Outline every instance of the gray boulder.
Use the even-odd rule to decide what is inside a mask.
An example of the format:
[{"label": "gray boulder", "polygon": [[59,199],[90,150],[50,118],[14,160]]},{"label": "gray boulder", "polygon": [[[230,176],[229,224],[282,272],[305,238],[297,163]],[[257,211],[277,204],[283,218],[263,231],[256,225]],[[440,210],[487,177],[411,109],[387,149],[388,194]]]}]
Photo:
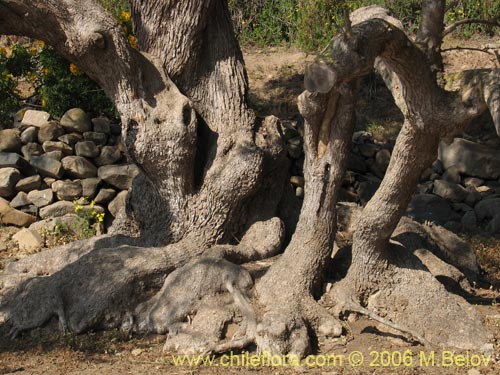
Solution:
[{"label": "gray boulder", "polygon": [[439,152],[439,158],[447,169],[454,165],[460,173],[476,177],[488,179],[498,179],[500,176],[500,150],[490,147],[462,139],[457,138],[449,145],[443,142],[440,143]]},{"label": "gray boulder", "polygon": [[118,213],[125,205],[128,192],[126,191],[122,191],[108,204],[108,209],[112,216],[115,217]]},{"label": "gray boulder", "polygon": [[75,144],[83,139],[83,137],[81,134],[77,133],[68,133],[70,134],[65,134],[59,137],[58,140],[67,144],[73,147]]},{"label": "gray boulder", "polygon": [[56,160],[47,157],[43,156],[32,156],[30,162],[31,165],[36,168],[41,175],[45,177],[51,177],[59,179],[63,176],[64,172],[62,163]]},{"label": "gray boulder", "polygon": [[56,140],[65,133],[63,128],[55,121],[49,121],[41,126],[39,129],[38,134],[38,141],[42,144],[47,141],[52,141]]},{"label": "gray boulder", "polygon": [[77,108],[74,108],[67,111],[62,117],[60,121],[61,126],[69,133],[73,132],[82,133],[90,131],[92,127],[92,125],[88,115],[81,109]]},{"label": "gray boulder", "polygon": [[26,227],[36,221],[36,217],[22,212],[11,207],[8,201],[0,197],[0,224],[8,225],[12,225],[22,227]]},{"label": "gray boulder", "polygon": [[56,193],[58,200],[72,201],[81,197],[82,195],[82,187],[80,181],[55,181],[51,187],[52,191]]},{"label": "gray boulder", "polygon": [[459,185],[455,183],[444,180],[434,180],[434,186],[433,193],[445,199],[450,200],[454,202],[461,202],[465,200],[468,194],[468,193],[464,188]]},{"label": "gray boulder", "polygon": [[62,159],[62,164],[67,175],[73,178],[83,179],[97,176],[97,169],[90,161],[83,157],[79,156],[69,156]]},{"label": "gray boulder", "polygon": [[30,161],[33,155],[34,156],[41,156],[44,152],[42,146],[37,143],[32,142],[22,146],[21,151],[22,154],[25,159]]},{"label": "gray boulder", "polygon": [[73,203],[66,201],[61,201],[54,203],[45,207],[40,210],[39,214],[42,219],[46,219],[52,217],[60,217],[69,214],[75,213],[75,206]]},{"label": "gray boulder", "polygon": [[33,142],[36,142],[38,138],[38,128],[33,126],[26,128],[20,135],[21,142],[25,144]]},{"label": "gray boulder", "polygon": [[15,129],[6,129],[4,130],[0,130],[0,152],[20,152],[22,145],[21,140],[19,136],[19,130]]},{"label": "gray boulder", "polygon": [[44,157],[50,158],[59,161],[61,161],[64,156],[63,152],[59,151],[49,151],[51,152],[46,152],[44,155]]},{"label": "gray boulder", "polygon": [[54,198],[54,197],[53,193],[51,189],[46,189],[42,190],[33,190],[28,193],[28,199],[37,207],[44,207],[48,205],[53,202]]},{"label": "gray boulder", "polygon": [[34,169],[29,163],[29,162],[16,153],[4,153],[0,152],[0,168],[4,168],[9,167],[15,168],[21,171],[24,175],[29,175],[34,173]]},{"label": "gray boulder", "polygon": [[443,224],[451,220],[459,221],[461,218],[451,207],[447,200],[433,194],[418,194],[413,197],[406,212],[406,215],[419,222],[431,221],[439,224]]},{"label": "gray boulder", "polygon": [[138,167],[134,165],[109,165],[107,166],[103,166],[98,169],[98,176],[106,182],[111,185],[121,190],[127,190],[131,185],[133,180],[140,172]]},{"label": "gray boulder", "polygon": [[474,210],[479,221],[482,221],[486,219],[490,219],[496,216],[500,211],[500,198],[489,199],[480,201],[474,206]]},{"label": "gray boulder", "polygon": [[115,163],[119,161],[120,160],[122,155],[121,154],[120,150],[115,146],[104,146],[101,151],[99,157],[98,157],[94,159],[94,163],[98,166],[110,165]]},{"label": "gray boulder", "polygon": [[91,141],[82,141],[84,142],[80,142],[76,143],[75,148],[75,153],[78,157],[79,156],[90,158],[96,158],[99,154],[99,149],[95,143]]},{"label": "gray boulder", "polygon": [[101,133],[110,134],[110,121],[108,118],[104,117],[99,117],[97,118],[93,118],[91,121],[93,125],[93,131],[96,132]]},{"label": "gray boulder", "polygon": [[63,142],[57,141],[45,141],[42,146],[45,152],[58,151],[62,152],[64,155],[68,156],[73,154],[73,150],[72,147],[67,144]]},{"label": "gray boulder", "polygon": [[40,127],[48,121],[50,117],[50,114],[44,111],[29,110],[25,111],[25,112],[21,122],[22,127],[23,126],[31,126]]},{"label": "gray boulder", "polygon": [[34,175],[22,179],[18,181],[15,187],[15,190],[19,192],[27,192],[40,188],[42,181],[40,175]]},{"label": "gray boulder", "polygon": [[85,132],[83,135],[85,140],[87,141],[91,141],[98,145],[102,146],[106,145],[108,137],[106,134],[97,132]]},{"label": "gray boulder", "polygon": [[80,181],[82,188],[82,197],[89,198],[87,199],[92,199],[96,195],[98,187],[101,185],[102,181],[100,178],[88,178]]},{"label": "gray boulder", "polygon": [[116,195],[116,191],[114,189],[106,188],[102,188],[104,189],[100,189],[99,193],[97,195],[94,199],[97,204],[101,204],[110,202]]},{"label": "gray boulder", "polygon": [[44,243],[40,235],[36,231],[28,229],[29,228],[24,228],[17,233],[13,236],[13,240],[17,242],[20,250],[25,251],[30,251],[41,248]]},{"label": "gray boulder", "polygon": [[27,194],[24,192],[19,192],[11,201],[10,203],[11,207],[16,208],[16,209],[22,207],[29,205],[32,203],[29,199]]},{"label": "gray boulder", "polygon": [[0,168],[0,196],[8,198],[14,195],[15,191],[15,187],[17,183],[21,178],[20,172],[15,168],[10,167]]},{"label": "gray boulder", "polygon": [[452,166],[447,169],[443,175],[442,179],[449,182],[456,184],[460,184],[461,180],[460,172],[459,172],[457,167],[453,166]]}]

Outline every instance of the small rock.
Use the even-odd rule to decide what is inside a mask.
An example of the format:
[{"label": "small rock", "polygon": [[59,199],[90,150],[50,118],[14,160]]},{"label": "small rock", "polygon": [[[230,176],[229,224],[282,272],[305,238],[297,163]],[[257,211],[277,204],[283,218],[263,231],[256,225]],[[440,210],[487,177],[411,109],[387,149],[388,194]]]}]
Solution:
[{"label": "small rock", "polygon": [[433,193],[445,199],[450,200],[454,202],[460,202],[464,201],[467,196],[467,192],[464,188],[457,184],[448,181],[442,180],[434,180],[434,186]]},{"label": "small rock", "polygon": [[28,177],[22,179],[18,181],[15,187],[15,190],[19,192],[27,192],[40,188],[42,181],[40,176],[39,175],[36,175]]},{"label": "small rock", "polygon": [[30,162],[31,165],[37,169],[39,173],[43,176],[51,177],[59,179],[63,176],[64,172],[62,163],[56,160],[47,157],[43,156],[32,156]]},{"label": "small rock", "polygon": [[121,159],[121,153],[118,147],[112,146],[104,146],[101,151],[99,157],[97,157],[94,161],[97,166],[111,165],[117,162]]},{"label": "small rock", "polygon": [[43,246],[43,241],[39,234],[35,231],[31,230],[26,227],[18,232],[13,236],[13,240],[17,242],[20,250],[25,251],[30,251],[38,249]]},{"label": "small rock", "polygon": [[436,160],[432,165],[432,167],[431,167],[434,172],[441,175],[444,173],[444,168],[443,164],[440,160]]},{"label": "small rock", "polygon": [[21,142],[25,144],[29,143],[36,142],[38,138],[38,128],[36,127],[31,126],[26,129],[22,132],[20,136]]},{"label": "small rock", "polygon": [[480,201],[482,198],[481,194],[475,191],[476,192],[470,192],[468,193],[464,202],[465,203],[471,207],[474,207],[476,203]]},{"label": "small rock", "polygon": [[83,139],[83,137],[81,134],[77,133],[68,133],[70,134],[66,134],[59,137],[58,140],[67,144],[73,147],[75,144]]},{"label": "small rock", "polygon": [[20,172],[15,168],[8,167],[6,168],[0,168],[0,197],[11,197],[15,192],[15,187],[17,183],[21,178]]},{"label": "small rock", "polygon": [[51,185],[51,190],[56,193],[58,200],[72,201],[82,196],[82,187],[80,181],[56,181]]},{"label": "small rock", "polygon": [[455,166],[460,173],[485,179],[496,179],[500,177],[500,150],[463,139],[457,138],[451,144],[441,143],[439,149],[439,158],[445,167]]},{"label": "small rock", "polygon": [[97,176],[97,168],[88,160],[80,156],[69,156],[62,159],[62,164],[65,170],[67,175],[73,178],[83,179]]},{"label": "small rock", "polygon": [[92,198],[96,195],[98,187],[99,187],[102,181],[100,178],[89,178],[81,180],[82,190],[82,197],[90,199]]},{"label": "small rock", "polygon": [[22,227],[26,227],[36,221],[36,217],[22,212],[15,209],[10,206],[9,202],[2,198],[0,198],[0,224],[11,225]]},{"label": "small rock", "polygon": [[299,186],[295,191],[295,193],[296,197],[301,198],[305,197],[304,196],[304,190],[303,188]]},{"label": "small rock", "polygon": [[40,208],[40,207],[44,207],[50,204],[54,199],[53,191],[50,189],[45,189],[43,190],[34,190],[29,192],[28,195],[29,200],[36,206]]},{"label": "small rock", "polygon": [[80,142],[76,143],[75,148],[75,155],[90,158],[94,158],[98,156],[99,154],[99,149],[94,142],[90,141],[82,141],[84,142]]},{"label": "small rock", "polygon": [[460,184],[461,180],[460,172],[458,170],[455,166],[452,166],[447,169],[443,175],[443,180],[456,184]]},{"label": "small rock", "polygon": [[65,133],[63,128],[55,121],[49,121],[41,126],[39,129],[38,134],[38,141],[42,144],[47,141],[54,141],[56,140]]},{"label": "small rock", "polygon": [[106,145],[108,137],[107,135],[103,133],[93,132],[85,132],[83,135],[85,140],[94,142],[95,144],[103,146]]},{"label": "small rock", "polygon": [[68,156],[73,154],[73,150],[72,147],[63,142],[57,141],[47,141],[43,143],[42,147],[45,152],[57,151],[61,151],[64,155]]},{"label": "small rock", "polygon": [[6,153],[0,152],[0,168],[12,167],[17,169],[26,175],[34,174],[34,168],[30,165],[28,161],[16,153]]},{"label": "small rock", "polygon": [[0,152],[20,152],[22,145],[21,140],[19,136],[19,130],[15,129],[6,129],[4,130],[0,130]]},{"label": "small rock", "polygon": [[42,208],[39,213],[39,214],[42,219],[46,219],[52,217],[60,217],[69,214],[75,214],[75,206],[73,203],[66,201],[60,201]]},{"label": "small rock", "polygon": [[463,230],[468,231],[472,231],[476,229],[477,227],[477,218],[475,212],[472,210],[465,213],[461,221]]},{"label": "small rock", "polygon": [[97,195],[94,200],[97,204],[101,204],[110,202],[116,195],[116,191],[114,189],[106,188],[102,188],[104,189],[100,189],[99,193]]},{"label": "small rock", "polygon": [[304,185],[304,177],[300,176],[292,176],[290,179],[290,183],[294,185],[299,187],[303,187]]},{"label": "small rock", "polygon": [[493,199],[483,200],[479,202],[474,206],[474,210],[476,214],[478,221],[482,221],[488,218],[492,218],[496,216],[499,211],[500,213],[500,198],[495,198]]},{"label": "small rock", "polygon": [[467,375],[481,375],[481,372],[476,369],[472,368],[473,369],[469,369],[467,373]]},{"label": "small rock", "polygon": [[352,138],[352,142],[356,144],[361,144],[369,142],[373,142],[373,137],[372,133],[365,131],[356,131],[358,132],[354,132]]},{"label": "small rock", "polygon": [[108,118],[100,116],[102,117],[94,118],[91,121],[93,125],[93,131],[96,132],[101,133],[110,134],[110,121]]},{"label": "small rock", "polygon": [[48,121],[50,117],[50,114],[44,111],[28,110],[24,113],[24,115],[21,124],[24,126],[31,126],[40,127]]},{"label": "small rock", "polygon": [[122,191],[108,204],[108,209],[112,216],[115,217],[118,213],[125,205],[128,192],[126,191]]},{"label": "small rock", "polygon": [[42,146],[37,143],[28,143],[21,148],[21,152],[23,156],[26,160],[30,161],[32,156],[39,156],[43,154],[44,152]]},{"label": "small rock", "polygon": [[53,183],[57,181],[56,179],[50,177],[46,177],[42,179],[44,180],[43,181],[46,186],[51,189]]},{"label": "small rock", "polygon": [[134,356],[139,356],[145,351],[142,349],[138,348],[131,350],[131,354]]},{"label": "small rock", "polygon": [[449,203],[444,199],[439,196],[431,194],[419,194],[414,196],[407,210],[406,215],[419,222],[431,221],[439,224],[443,224],[451,220],[460,220],[460,215],[453,211]]},{"label": "small rock", "polygon": [[431,168],[427,168],[422,174],[419,180],[423,182],[431,180],[431,177],[434,173],[432,169]]},{"label": "small rock", "polygon": [[487,231],[493,234],[497,234],[500,233],[500,215],[498,212],[490,221],[486,227]]},{"label": "small rock", "polygon": [[87,132],[91,130],[92,126],[91,122],[87,114],[81,109],[77,108],[74,108],[67,111],[62,117],[60,121],[61,126],[69,133],[74,132],[83,133]]},{"label": "small rock", "polygon": [[485,197],[489,195],[494,194],[494,190],[492,189],[488,186],[480,186],[476,188],[476,191],[481,194],[482,197]]},{"label": "small rock", "polygon": [[466,187],[471,186],[477,188],[484,184],[484,180],[474,177],[468,177],[464,179],[464,184]]},{"label": "small rock", "polygon": [[10,204],[12,208],[18,208],[29,205],[32,203],[29,199],[27,194],[24,192],[20,192],[11,200]]},{"label": "small rock", "polygon": [[44,157],[53,159],[60,162],[64,156],[64,154],[60,151],[49,151],[51,152],[46,152],[44,155]]},{"label": "small rock", "polygon": [[121,190],[127,190],[131,185],[133,180],[140,172],[138,167],[134,165],[111,165],[107,166],[103,166],[98,169],[98,176],[109,184]]}]

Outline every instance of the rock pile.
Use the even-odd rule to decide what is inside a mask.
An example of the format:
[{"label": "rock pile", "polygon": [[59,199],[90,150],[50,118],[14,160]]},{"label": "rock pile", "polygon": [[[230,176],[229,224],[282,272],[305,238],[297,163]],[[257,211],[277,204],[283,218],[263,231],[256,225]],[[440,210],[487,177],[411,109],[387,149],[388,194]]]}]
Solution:
[{"label": "rock pile", "polygon": [[[114,217],[123,205],[127,191],[133,179],[139,172],[138,167],[126,162],[121,145],[121,129],[119,125],[111,123],[107,118],[101,117],[91,119],[83,110],[75,108],[66,112],[59,121],[51,119],[49,114],[43,111],[27,110],[13,129],[0,130],[0,223],[26,227],[32,225],[37,220],[47,220],[75,213],[75,205],[71,202],[85,197],[88,203],[93,200],[95,204],[93,210],[106,213]],[[39,229],[43,223],[37,222],[36,225]]]},{"label": "rock pile", "polygon": [[[451,144],[442,142],[440,146],[439,157],[423,174],[419,185],[406,214],[419,222],[431,221],[453,231],[474,231],[480,226],[490,232],[500,232],[500,147],[475,142],[457,137]],[[378,142],[369,132],[361,131],[353,134],[353,147],[348,164],[346,177],[341,192],[340,201],[354,202],[364,205],[369,201],[379,187],[389,163],[392,150],[391,144]],[[285,129],[285,136],[290,157],[294,160],[290,183],[295,186],[297,196],[302,197],[304,182],[301,172],[304,158],[300,153],[299,132],[290,127]]]}]

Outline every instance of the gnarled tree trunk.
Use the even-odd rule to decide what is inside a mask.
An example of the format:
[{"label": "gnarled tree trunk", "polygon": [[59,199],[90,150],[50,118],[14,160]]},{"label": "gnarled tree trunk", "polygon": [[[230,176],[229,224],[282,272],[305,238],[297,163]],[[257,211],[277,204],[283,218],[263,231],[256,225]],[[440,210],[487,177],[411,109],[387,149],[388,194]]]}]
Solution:
[{"label": "gnarled tree trunk", "polygon": [[[317,303],[325,273],[330,265],[336,226],[336,203],[343,176],[353,128],[358,79],[377,67],[406,118],[385,179],[365,210],[354,239],[351,268],[330,293],[340,309],[360,311],[416,337],[420,341],[477,350],[486,348],[488,336],[475,312],[460,298],[450,295],[406,248],[393,246],[389,241],[410,199],[422,171],[435,159],[439,139],[463,128],[474,117],[489,108],[494,113],[496,72],[486,75],[491,82],[470,80],[461,92],[445,92],[436,83],[423,54],[379,7],[353,15],[354,25],[348,34],[336,37],[328,54],[306,72],[306,90],[298,100],[305,123],[305,198],[296,231],[283,254],[255,284],[251,273],[241,264],[275,255],[282,249],[285,227],[275,213],[287,173],[277,118],[256,119],[247,102],[247,81],[241,53],[234,36],[225,0],[131,1],[139,50],[132,49],[116,23],[94,0],[0,0],[0,33],[18,34],[43,39],[95,79],[115,102],[122,118],[124,143],[131,158],[143,171],[131,188],[127,208],[115,225],[114,234],[38,254],[9,265],[0,277],[0,314],[3,328],[10,328],[12,335],[43,325],[56,315],[62,329],[80,333],[91,328],[120,327],[130,331],[169,333],[166,347],[186,351],[223,351],[256,343],[259,349],[304,356],[310,348],[310,334],[335,337],[343,331],[337,318]],[[435,329],[447,312],[464,324],[464,330],[445,333]],[[231,321],[241,325],[237,333],[226,341],[225,327]],[[380,312],[376,316],[364,307]]]}]

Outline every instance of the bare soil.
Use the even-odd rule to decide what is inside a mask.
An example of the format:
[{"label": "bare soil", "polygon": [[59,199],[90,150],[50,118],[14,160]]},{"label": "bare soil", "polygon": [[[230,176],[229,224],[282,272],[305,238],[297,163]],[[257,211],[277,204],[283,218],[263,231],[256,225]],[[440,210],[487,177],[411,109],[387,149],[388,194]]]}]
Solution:
[{"label": "bare soil", "polygon": [[[432,350],[416,345],[397,335],[385,332],[384,328],[367,319],[351,317],[346,324],[346,336],[338,340],[318,343],[320,354],[335,354],[344,357],[344,362],[334,367],[261,367],[254,369],[248,367],[194,366],[175,367],[170,354],[161,352],[165,336],[126,337],[119,332],[93,332],[82,335],[62,335],[57,332],[55,324],[25,334],[13,341],[5,337],[0,338],[0,374],[147,374],[158,373],[185,374],[254,373],[258,371],[263,373],[282,374],[310,372],[316,374],[468,374],[500,374],[500,239],[477,235],[470,237],[470,241],[476,251],[483,270],[482,281],[477,286],[473,300],[496,338],[496,351],[487,367],[439,367],[440,351],[435,354],[435,366],[420,366],[421,355],[429,356]],[[303,73],[306,66],[315,57],[299,51],[278,48],[268,49],[253,49],[244,51],[250,85],[250,99],[260,115],[273,114],[281,118],[300,121],[296,103],[297,96],[302,92]],[[368,87],[360,102],[360,112],[363,126],[381,132],[380,137],[392,137],[398,132],[398,114],[389,97],[375,83]],[[474,50],[464,51],[451,50],[444,53],[447,71],[452,72],[471,68],[500,66],[494,56]],[[10,237],[19,229],[11,227],[0,227],[0,270],[9,262],[30,254],[20,251]],[[465,41],[446,39],[445,49],[459,45],[480,48],[499,42],[495,39],[477,38]],[[412,366],[406,367],[391,359],[388,363],[382,361],[388,354],[396,359],[408,350],[412,352]],[[348,362],[348,355],[356,351],[361,352],[365,359],[361,367],[352,367]]]}]

